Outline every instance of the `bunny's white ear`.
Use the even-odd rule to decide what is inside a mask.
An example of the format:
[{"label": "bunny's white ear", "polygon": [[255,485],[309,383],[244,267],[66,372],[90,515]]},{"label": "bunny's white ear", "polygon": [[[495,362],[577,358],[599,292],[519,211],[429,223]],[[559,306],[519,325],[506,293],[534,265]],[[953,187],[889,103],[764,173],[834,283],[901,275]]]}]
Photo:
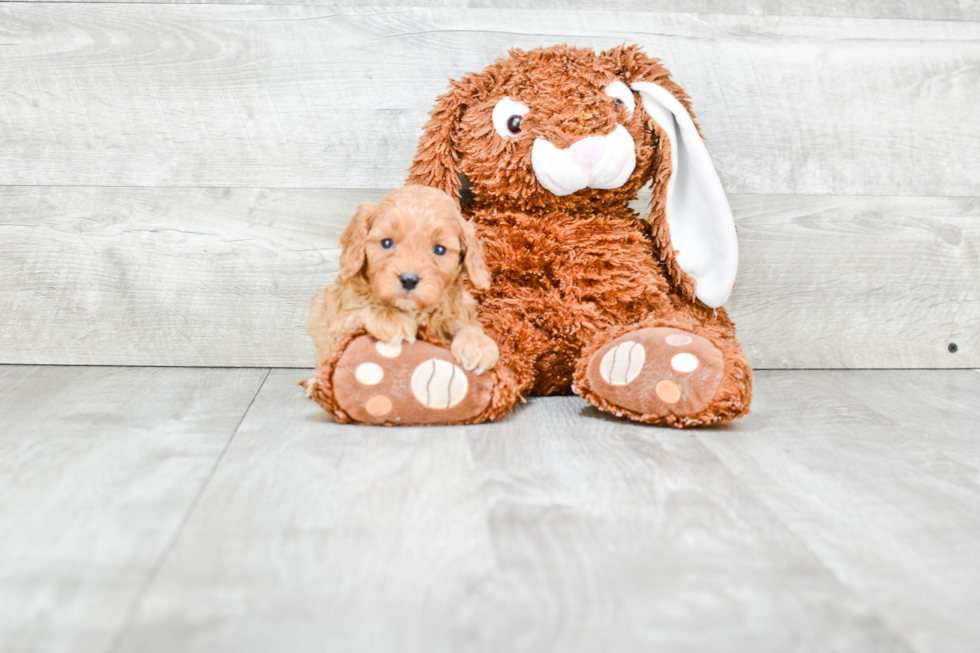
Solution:
[{"label": "bunny's white ear", "polygon": [[651,82],[634,82],[630,88],[640,93],[644,109],[666,134],[671,144],[671,172],[666,191],[666,215],[672,246],[676,251],[676,260],[681,269],[696,281],[696,297],[709,307],[717,308],[727,300],[734,285],[738,262],[738,248],[733,216],[723,188],[711,161],[706,147],[685,107],[667,90]]}]

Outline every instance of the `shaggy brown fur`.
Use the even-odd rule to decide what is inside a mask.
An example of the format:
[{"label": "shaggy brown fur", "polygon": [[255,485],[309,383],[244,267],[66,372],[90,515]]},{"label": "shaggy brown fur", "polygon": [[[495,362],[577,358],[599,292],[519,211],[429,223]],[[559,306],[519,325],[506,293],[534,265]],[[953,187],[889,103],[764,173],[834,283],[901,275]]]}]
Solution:
[{"label": "shaggy brown fur", "polygon": [[[341,341],[353,331],[362,330],[384,343],[413,342],[420,331],[433,338],[452,339],[452,353],[464,368],[481,372],[494,366],[498,357],[497,345],[485,335],[476,315],[476,302],[463,285],[461,275],[464,271],[475,288],[487,290],[490,283],[482,246],[472,225],[461,217],[458,206],[443,191],[423,186],[408,186],[388,194],[378,204],[362,203],[341,237],[340,271],[334,284],[311,300],[309,330],[314,341],[318,368],[333,355]],[[416,274],[418,285],[407,290],[400,280],[404,274]]]},{"label": "shaggy brown fur", "polygon": [[[600,52],[561,45],[527,52],[514,50],[482,71],[450,83],[449,91],[438,99],[410,170],[409,182],[439,188],[460,200],[462,175],[468,180],[473,200],[462,209],[483,240],[494,284],[488,289],[477,288],[478,317],[501,351],[499,370],[508,370],[517,393],[548,395],[575,392],[600,409],[643,422],[683,427],[721,423],[747,413],[751,395],[752,372],[735,338],[735,329],[724,309],[712,310],[695,298],[696,282],[677,265],[665,214],[667,181],[671,173],[668,138],[643,109],[640,96],[632,116],[603,91],[612,82],[652,81],[669,91],[690,111],[689,99],[661,64],[631,45]],[[637,413],[613,405],[589,383],[586,372],[591,355],[618,336],[641,327],[670,326],[708,339],[721,353],[725,368],[713,400],[692,415]],[[608,190],[586,189],[564,196],[553,194],[538,183],[530,161],[535,138],[544,138],[561,150],[586,137],[609,134],[621,124],[635,141],[636,167],[622,187]],[[493,108],[505,96],[529,107],[515,138],[500,138],[492,123]],[[627,206],[648,183],[654,187],[651,211],[646,222]]]}]

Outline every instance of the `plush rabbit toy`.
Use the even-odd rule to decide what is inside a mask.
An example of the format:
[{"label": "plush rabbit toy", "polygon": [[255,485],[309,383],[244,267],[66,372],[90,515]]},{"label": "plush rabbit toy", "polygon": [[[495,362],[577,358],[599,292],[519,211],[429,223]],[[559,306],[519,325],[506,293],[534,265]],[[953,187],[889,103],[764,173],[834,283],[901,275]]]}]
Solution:
[{"label": "plush rabbit toy", "polygon": [[[751,396],[752,373],[735,337],[735,329],[722,306],[733,288],[738,256],[734,219],[683,90],[671,80],[668,70],[632,45],[601,52],[561,45],[529,51],[514,50],[479,73],[465,75],[437,100],[411,167],[408,182],[440,188],[462,202],[463,215],[477,227],[493,278],[490,289],[474,291],[482,324],[501,349],[496,368],[479,376],[454,364],[445,343],[422,334],[392,357],[390,346],[354,333],[317,372],[310,394],[340,420],[373,423],[469,423],[498,418],[525,396],[575,393],[601,410],[635,421],[679,427],[719,424],[747,413]],[[653,184],[651,215],[644,221],[628,206],[642,187]],[[384,387],[359,384],[355,370],[366,362],[383,368]],[[383,415],[362,408],[379,392],[388,394]]]}]

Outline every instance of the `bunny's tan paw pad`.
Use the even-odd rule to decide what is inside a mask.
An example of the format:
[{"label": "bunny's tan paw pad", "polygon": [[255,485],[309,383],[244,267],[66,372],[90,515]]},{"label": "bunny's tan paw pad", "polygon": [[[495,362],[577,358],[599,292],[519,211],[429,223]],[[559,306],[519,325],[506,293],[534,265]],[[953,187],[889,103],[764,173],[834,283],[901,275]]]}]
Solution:
[{"label": "bunny's tan paw pad", "polygon": [[723,378],[724,364],[721,352],[706,338],[678,329],[666,327],[640,329],[616,338],[599,349],[590,359],[586,374],[591,391],[615,407],[623,408],[635,415],[656,418],[670,415],[685,416],[697,414],[709,406]]},{"label": "bunny's tan paw pad", "polygon": [[456,364],[449,350],[421,341],[391,345],[382,343],[369,336],[362,336],[352,341],[338,362],[332,379],[336,402],[354,421],[362,423],[398,425],[449,423],[464,421],[478,415],[489,405],[493,382],[489,375],[477,376]]}]

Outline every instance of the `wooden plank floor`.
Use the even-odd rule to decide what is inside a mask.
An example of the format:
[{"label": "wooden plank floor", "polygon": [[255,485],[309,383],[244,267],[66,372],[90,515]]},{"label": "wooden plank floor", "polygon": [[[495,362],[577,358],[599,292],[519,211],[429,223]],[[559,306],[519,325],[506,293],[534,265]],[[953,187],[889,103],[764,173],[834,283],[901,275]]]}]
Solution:
[{"label": "wooden plank floor", "polygon": [[336,425],[295,386],[304,370],[1,366],[0,376],[0,651],[208,651],[771,651],[973,651],[980,647],[980,428],[980,373],[974,370],[864,371],[761,371],[752,415],[721,429],[682,432],[630,424],[604,416],[575,398],[534,399],[499,424],[464,427],[382,429]]},{"label": "wooden plank floor", "polygon": [[219,369],[2,366],[0,370],[0,651],[108,651],[158,564],[181,531],[182,524],[268,372],[254,369]]}]

